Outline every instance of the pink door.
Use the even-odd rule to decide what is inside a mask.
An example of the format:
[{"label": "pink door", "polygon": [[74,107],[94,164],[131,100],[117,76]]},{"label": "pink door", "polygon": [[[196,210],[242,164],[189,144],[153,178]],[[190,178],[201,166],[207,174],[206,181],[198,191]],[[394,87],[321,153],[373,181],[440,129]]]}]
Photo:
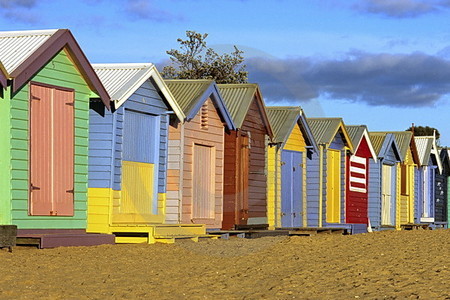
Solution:
[{"label": "pink door", "polygon": [[42,85],[31,84],[30,125],[30,215],[46,215],[73,216],[74,189],[74,120],[74,91]]}]

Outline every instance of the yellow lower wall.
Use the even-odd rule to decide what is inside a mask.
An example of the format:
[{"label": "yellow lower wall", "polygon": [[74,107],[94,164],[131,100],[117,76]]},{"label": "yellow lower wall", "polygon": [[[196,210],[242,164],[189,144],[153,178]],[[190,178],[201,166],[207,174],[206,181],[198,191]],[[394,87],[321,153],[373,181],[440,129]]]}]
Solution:
[{"label": "yellow lower wall", "polygon": [[137,214],[123,214],[119,213],[118,208],[120,204],[122,194],[121,191],[116,191],[106,188],[88,188],[88,215],[87,232],[96,233],[111,233],[111,228],[115,223],[126,224],[130,226],[146,223],[151,224],[164,224],[165,213],[166,193],[158,193],[158,214],[154,215],[145,213]]}]

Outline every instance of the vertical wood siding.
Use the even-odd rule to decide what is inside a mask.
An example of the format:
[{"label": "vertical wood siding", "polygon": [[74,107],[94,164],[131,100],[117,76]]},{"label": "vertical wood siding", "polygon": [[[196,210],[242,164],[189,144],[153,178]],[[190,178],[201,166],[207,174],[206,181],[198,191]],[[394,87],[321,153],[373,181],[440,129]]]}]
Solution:
[{"label": "vertical wood siding", "polygon": [[261,113],[257,104],[257,101],[254,99],[249,109],[242,126],[241,130],[250,132],[250,146],[249,150],[250,154],[248,182],[248,223],[252,224],[259,223],[267,223],[267,206],[266,191],[267,187],[266,166],[266,146],[267,130],[262,121]]},{"label": "vertical wood siding", "polygon": [[[193,223],[205,224],[210,228],[220,228],[222,223],[223,203],[224,131],[224,126],[218,112],[210,98],[207,100],[208,114],[208,127],[202,129],[200,112],[189,122],[182,125],[174,123],[169,130],[169,163],[167,185],[167,208],[169,211],[169,204],[173,209],[166,220],[175,222],[176,210],[181,211],[181,222],[190,224]],[[214,217],[209,219],[200,219],[194,218],[193,213],[194,201],[197,201],[193,197],[193,149],[195,144],[214,148],[213,152],[216,157],[213,157],[215,169],[213,174],[214,178]],[[181,202],[181,209],[176,207],[176,204]],[[177,164],[177,158],[180,163],[182,164]]]},{"label": "vertical wood siding", "polygon": [[75,89],[74,139],[74,216],[32,216],[28,215],[29,167],[28,133],[29,123],[29,88],[27,84],[19,90],[10,101],[11,125],[10,129],[11,143],[9,151],[11,159],[11,212],[11,218],[13,223],[24,229],[47,229],[51,228],[86,229],[86,222],[88,155],[88,121],[89,99],[92,93],[87,84],[70,59],[66,51],[62,50],[42,69],[30,80],[67,88]]},{"label": "vertical wood siding", "polygon": [[303,203],[302,199],[303,193],[302,189],[303,187],[303,157],[302,152],[287,150],[283,150],[281,156],[281,227],[300,227],[303,223],[302,217],[303,207]]},{"label": "vertical wood siding", "polygon": [[327,152],[327,188],[326,211],[326,222],[331,223],[339,223],[341,219],[341,165],[340,161],[341,159],[339,150],[329,149]]},{"label": "vertical wood siding", "polygon": [[209,219],[214,218],[215,201],[214,196],[214,178],[213,173],[215,168],[213,158],[213,148],[206,146],[194,144],[193,151],[193,170],[192,174],[193,180],[193,208],[192,217],[196,219]]}]

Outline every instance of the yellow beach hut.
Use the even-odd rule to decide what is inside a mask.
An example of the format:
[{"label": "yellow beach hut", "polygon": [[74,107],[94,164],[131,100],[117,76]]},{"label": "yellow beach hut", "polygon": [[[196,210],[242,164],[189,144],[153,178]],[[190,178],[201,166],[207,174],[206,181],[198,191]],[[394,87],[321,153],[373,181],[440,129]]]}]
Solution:
[{"label": "yellow beach hut", "polygon": [[303,111],[300,107],[278,106],[266,108],[268,115],[274,134],[273,142],[268,146],[268,159],[267,168],[268,188],[267,192],[268,206],[268,221],[270,229],[285,227],[307,227],[306,184],[306,166],[311,157],[312,152],[317,153],[318,149],[307,122]]}]

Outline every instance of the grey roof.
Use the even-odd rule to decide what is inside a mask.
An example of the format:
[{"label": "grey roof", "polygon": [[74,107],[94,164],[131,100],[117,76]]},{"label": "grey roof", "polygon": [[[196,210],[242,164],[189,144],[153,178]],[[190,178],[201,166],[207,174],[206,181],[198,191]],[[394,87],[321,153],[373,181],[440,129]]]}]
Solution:
[{"label": "grey roof", "polygon": [[288,139],[295,125],[299,125],[301,131],[308,146],[312,146],[315,152],[318,150],[317,145],[304,115],[303,111],[300,107],[290,106],[268,106],[266,108],[269,119],[272,129],[274,133],[273,142],[278,143],[284,144]]},{"label": "grey roof", "polygon": [[386,137],[387,133],[383,132],[369,132],[369,136],[373,147],[375,152],[379,157],[381,153],[380,152],[382,148],[384,141]]},{"label": "grey roof", "polygon": [[213,80],[195,79],[169,79],[164,81],[173,95],[175,100],[183,112],[186,117],[186,122],[193,118],[194,118],[196,114],[208,97],[210,97],[217,107],[227,126],[231,130],[237,129],[236,128],[233,121],[216,84]]},{"label": "grey roof", "polygon": [[349,136],[352,141],[353,145],[356,147],[359,143],[364,135],[364,132],[367,131],[367,127],[364,125],[346,125],[346,128]]},{"label": "grey roof", "polygon": [[185,117],[165,83],[154,65],[150,63],[118,63],[114,64],[92,64],[93,67],[115,104],[116,109],[122,105],[125,101],[141,87],[144,82],[152,78],[159,90],[172,109],[180,120],[184,120]]},{"label": "grey roof", "polygon": [[301,113],[300,107],[273,107],[267,106],[267,112],[274,134],[273,142],[278,143],[284,143],[289,137]]},{"label": "grey roof", "polygon": [[372,158],[376,161],[378,156],[378,152],[376,152],[372,145],[371,140],[369,136],[367,126],[365,125],[345,125],[345,127],[351,140],[354,147],[355,152],[356,152],[363,138],[364,137],[365,137],[369,150],[371,153]]},{"label": "grey roof", "polygon": [[421,136],[419,137],[414,137],[421,165],[427,165],[429,164],[430,156],[433,145],[433,137],[427,137]]},{"label": "grey roof", "polygon": [[418,136],[414,138],[417,150],[421,165],[430,165],[434,162],[430,159],[433,154],[434,158],[438,167],[439,172],[442,173],[443,165],[442,167],[442,162],[436,142],[435,137],[431,136]]},{"label": "grey roof", "polygon": [[315,139],[318,144],[324,144],[328,145],[331,144],[334,138],[340,129],[344,137],[344,139],[347,145],[351,152],[353,152],[353,145],[348,134],[345,126],[343,122],[342,118],[307,118],[308,123],[313,135]]},{"label": "grey roof", "polygon": [[244,121],[245,117],[257,91],[259,90],[257,84],[218,84],[219,89],[221,94],[233,120],[237,128],[241,127]]},{"label": "grey roof", "polygon": [[383,134],[392,133],[395,137],[396,141],[399,148],[400,154],[402,156],[402,160],[405,159],[408,150],[410,146],[412,136],[413,136],[411,131],[389,131],[387,132],[372,132],[373,134],[378,133],[385,133]]},{"label": "grey roof", "polygon": [[180,79],[167,79],[169,80],[164,80],[169,89],[175,98],[175,99],[185,115],[189,115],[189,114],[194,107],[197,102],[201,98],[214,82],[213,80],[208,80],[200,79],[196,80]]},{"label": "grey roof", "polygon": [[9,74],[10,74],[53,35],[58,30],[53,29],[51,30],[42,30],[20,31],[0,31],[0,60]]}]

